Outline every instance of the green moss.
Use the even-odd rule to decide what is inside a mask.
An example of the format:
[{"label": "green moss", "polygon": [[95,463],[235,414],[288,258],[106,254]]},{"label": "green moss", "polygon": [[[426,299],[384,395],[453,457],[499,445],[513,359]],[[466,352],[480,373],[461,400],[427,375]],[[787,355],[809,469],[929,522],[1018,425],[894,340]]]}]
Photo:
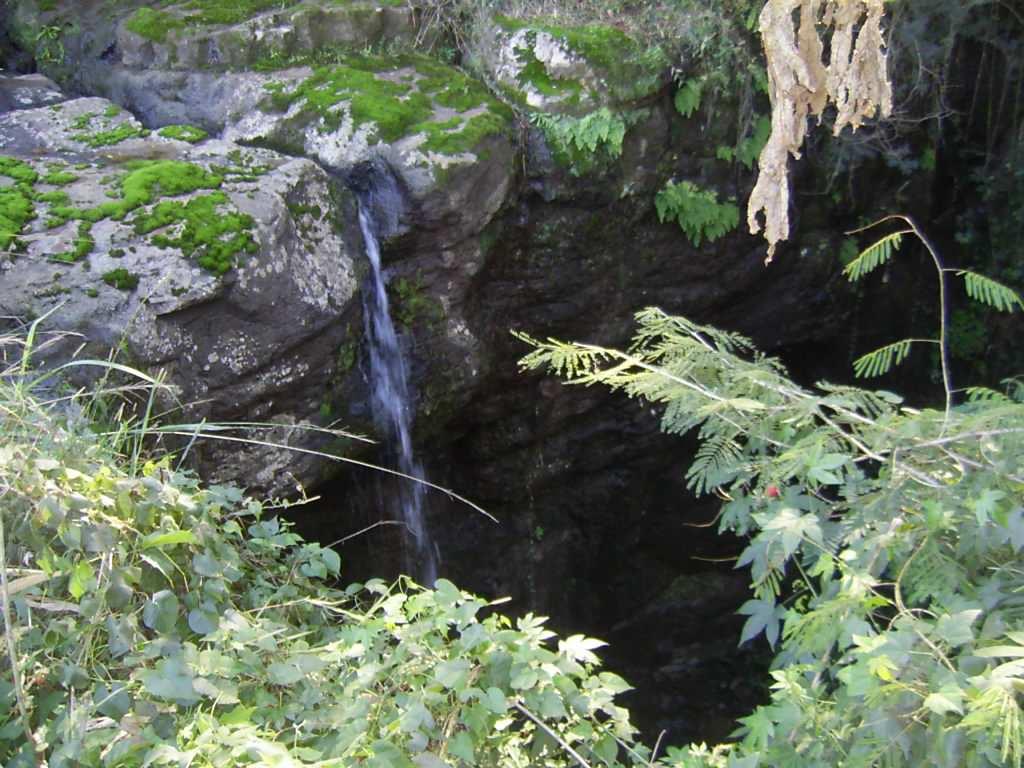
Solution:
[{"label": "green moss", "polygon": [[[223,193],[217,192],[186,202],[162,200],[151,210],[135,217],[132,222],[137,232],[145,234],[172,224],[182,225],[176,238],[158,234],[150,241],[159,246],[179,248],[187,257],[195,256],[201,266],[219,275],[233,267],[238,253],[256,251],[256,244],[251,234],[254,223],[251,217],[235,212],[226,212],[221,209],[229,200]],[[71,219],[80,220],[80,236],[75,251],[60,255],[61,260],[74,261],[89,253],[94,245],[91,238],[83,239],[81,232],[87,232],[93,223],[105,219],[122,220],[129,214],[162,198],[181,195],[203,190],[215,190],[221,186],[224,178],[190,162],[169,161],[137,161],[129,164],[129,172],[119,180],[119,198],[91,208],[56,206],[50,212],[56,225]]]},{"label": "green moss", "polygon": [[118,105],[114,104],[110,104],[103,113],[105,117],[110,118],[116,117],[121,114],[121,109]]},{"label": "green moss", "polygon": [[73,138],[77,141],[81,142],[92,148],[114,145],[131,138],[148,136],[149,131],[126,122],[109,130],[92,133],[84,133],[76,134]]},{"label": "green moss", "polygon": [[297,4],[298,0],[193,0],[182,7],[193,12],[187,18],[188,23],[207,25],[227,25],[242,22],[263,11],[282,9]]},{"label": "green moss", "polygon": [[179,248],[185,256],[196,258],[200,266],[221,276],[234,266],[239,253],[255,253],[258,248],[251,234],[254,223],[252,217],[241,213],[224,211],[222,207],[229,203],[227,196],[218,192],[194,198],[186,203],[169,200],[161,201],[148,212],[137,215],[132,222],[137,233],[145,234],[170,225],[176,225],[177,236],[157,235],[152,238],[154,246]]},{"label": "green moss", "polygon": [[91,235],[92,222],[82,220],[79,224],[76,238],[72,249],[54,255],[53,258],[58,261],[69,263],[73,263],[85,258],[93,249],[95,242]]},{"label": "green moss", "polygon": [[105,283],[120,290],[133,290],[137,287],[139,280],[139,276],[123,268],[117,268],[103,274],[102,278]]},{"label": "green moss", "polygon": [[[417,133],[427,133],[427,149],[440,152],[455,153],[469,150],[486,135],[505,129],[511,120],[511,111],[492,97],[482,84],[458,71],[422,56],[408,55],[389,57],[357,55],[338,65],[317,68],[310,78],[290,90],[280,83],[268,84],[271,107],[284,112],[300,101],[304,111],[320,115],[328,127],[335,128],[340,124],[342,114],[336,107],[346,101],[355,126],[372,124],[377,139],[389,143]],[[465,112],[483,107],[488,114],[469,117],[461,116],[440,121],[433,119],[437,106]],[[406,76],[400,80],[393,76],[406,69]]]},{"label": "green moss", "polygon": [[65,186],[78,180],[78,176],[67,171],[50,171],[42,180],[44,183],[57,186]]},{"label": "green moss", "polygon": [[[660,75],[672,61],[659,46],[645,46],[615,26],[603,24],[589,24],[578,26],[564,26],[547,19],[523,20],[497,14],[496,19],[500,26],[511,32],[527,29],[536,32],[543,31],[562,41],[569,50],[584,59],[604,76],[613,92],[624,98],[647,92],[657,85]],[[544,95],[557,95],[573,87],[573,81],[552,79],[541,61],[536,59],[531,49],[516,51],[524,68],[517,77],[522,85],[528,84]],[[582,89],[577,82],[574,87]]]},{"label": "green moss", "polygon": [[425,126],[428,137],[422,148],[447,155],[452,155],[471,151],[485,138],[508,130],[510,123],[506,115],[488,111],[461,122],[459,129],[441,131],[434,127],[439,124],[429,124]]},{"label": "green moss", "polygon": [[64,192],[58,190],[39,194],[35,197],[38,201],[48,203],[52,205],[56,205],[65,206],[69,204],[70,200],[69,196]]},{"label": "green moss", "polygon": [[97,298],[100,292],[94,287],[88,287],[82,290],[85,294],[85,295],[91,298]]},{"label": "green moss", "polygon": [[578,102],[583,90],[582,84],[574,80],[555,79],[550,76],[545,66],[536,56],[533,49],[534,37],[528,37],[530,46],[516,48],[515,52],[518,60],[523,66],[517,76],[517,80],[522,87],[529,87],[544,95],[554,97],[566,97],[569,102]]},{"label": "green moss", "polygon": [[0,155],[0,176],[5,176],[19,182],[27,184],[35,184],[38,180],[38,174],[30,164],[12,157]]},{"label": "green moss", "polygon": [[77,130],[84,130],[90,127],[93,119],[97,116],[98,113],[92,112],[87,112],[75,117],[71,123],[71,127]]},{"label": "green moss", "polygon": [[191,26],[228,25],[240,23],[263,11],[281,9],[297,4],[298,0],[193,0],[180,6],[185,15],[177,15],[148,7],[138,9],[126,22],[126,28],[142,37],[157,43],[166,43],[169,33],[181,31]]},{"label": "green moss", "polygon": [[397,323],[404,327],[409,328],[418,323],[436,324],[442,320],[444,315],[442,306],[438,301],[427,294],[421,279],[402,277],[390,284],[388,289],[392,299],[391,312]]},{"label": "green moss", "polygon": [[182,29],[186,26],[181,19],[164,11],[155,10],[147,6],[139,9],[125,22],[125,28],[142,37],[151,41],[161,43],[165,42],[169,33]]},{"label": "green moss", "polygon": [[26,224],[34,218],[35,214],[33,202],[34,193],[32,187],[38,179],[38,174],[31,165],[10,156],[0,156],[0,175],[12,179],[15,183],[9,186],[0,188],[0,250],[16,250],[19,246],[18,236]]},{"label": "green moss", "polygon": [[195,144],[205,139],[208,135],[206,131],[200,128],[190,125],[169,125],[159,130],[158,134],[163,137],[187,142]]}]

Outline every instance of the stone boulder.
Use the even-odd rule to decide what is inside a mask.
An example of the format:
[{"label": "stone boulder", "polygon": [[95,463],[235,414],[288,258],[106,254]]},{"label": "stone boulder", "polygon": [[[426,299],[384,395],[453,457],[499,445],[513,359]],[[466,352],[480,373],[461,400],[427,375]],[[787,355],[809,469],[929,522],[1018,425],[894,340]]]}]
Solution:
[{"label": "stone boulder", "polygon": [[0,114],[17,110],[51,105],[64,101],[66,97],[55,83],[47,77],[38,74],[18,76],[4,71],[0,68]]},{"label": "stone boulder", "polygon": [[[26,320],[48,313],[47,326],[73,335],[49,351],[53,360],[67,359],[71,348],[83,342],[91,355],[102,357],[115,349],[115,359],[165,379],[183,412],[169,419],[225,421],[268,421],[286,425],[293,444],[306,448],[324,444],[324,435],[294,428],[321,422],[322,381],[331,375],[352,314],[358,311],[356,253],[361,244],[357,228],[344,228],[352,218],[353,199],[313,162],[258,149],[243,149],[216,139],[191,143],[149,132],[119,107],[103,99],[89,98],[0,114],[0,245],[6,254],[0,263],[0,315]],[[231,478],[273,493],[294,492],[295,484],[315,482],[319,468],[297,454],[259,446],[223,448],[211,440],[204,449],[203,464],[211,477]]]}]

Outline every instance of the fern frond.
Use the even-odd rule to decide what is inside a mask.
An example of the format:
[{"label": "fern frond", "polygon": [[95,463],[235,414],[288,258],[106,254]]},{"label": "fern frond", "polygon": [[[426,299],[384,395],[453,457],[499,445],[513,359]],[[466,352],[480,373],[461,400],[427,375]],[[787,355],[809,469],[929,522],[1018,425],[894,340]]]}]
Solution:
[{"label": "fern frond", "polygon": [[913,340],[905,339],[882,347],[866,354],[854,361],[853,365],[855,376],[860,378],[881,376],[900,363],[908,356]]},{"label": "fern frond", "polygon": [[898,231],[885,236],[863,251],[849,264],[843,269],[844,273],[851,282],[858,280],[889,260],[893,252],[899,249],[904,231]]},{"label": "fern frond", "polygon": [[965,393],[967,397],[967,401],[971,403],[980,402],[994,402],[1009,403],[1013,401],[1003,393],[988,387],[980,386],[974,386],[966,388]]},{"label": "fern frond", "polygon": [[972,731],[982,731],[999,746],[1000,756],[1004,765],[1020,768],[1024,759],[1024,734],[1022,734],[1022,721],[1024,717],[1012,687],[999,684],[999,681],[994,681],[978,698],[971,702],[970,710],[960,725]]},{"label": "fern frond", "polygon": [[1011,312],[1018,308],[1024,310],[1024,301],[1016,291],[990,278],[968,270],[958,270],[957,275],[963,277],[967,294],[972,299],[1000,311]]},{"label": "fern frond", "polygon": [[722,433],[702,443],[693,462],[687,472],[687,487],[694,491],[697,495],[701,495],[720,485],[739,469],[743,459],[742,447],[734,441],[735,434]]}]

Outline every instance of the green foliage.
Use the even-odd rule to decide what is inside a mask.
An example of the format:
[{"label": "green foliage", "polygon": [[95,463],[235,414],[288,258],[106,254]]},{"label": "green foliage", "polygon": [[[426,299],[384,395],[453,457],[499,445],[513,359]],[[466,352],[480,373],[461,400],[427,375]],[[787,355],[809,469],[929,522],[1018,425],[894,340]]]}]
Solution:
[{"label": "green foliage", "polygon": [[737,565],[750,567],[754,596],[745,606],[744,639],[762,633],[777,646],[771,701],[741,721],[740,742],[730,747],[670,750],[662,763],[673,766],[788,766],[804,768],[932,765],[1019,766],[1024,762],[1020,691],[1024,689],[1024,616],[1018,607],[1024,579],[1020,566],[1024,538],[1024,402],[995,392],[948,411],[904,408],[896,395],[829,384],[810,391],[790,381],[779,362],[758,354],[744,338],[650,309],[637,314],[638,330],[629,352],[522,337],[535,348],[520,364],[529,368],[548,368],[578,385],[603,384],[664,407],[662,429],[672,433],[697,431],[703,444],[691,471],[691,486],[726,498],[719,527],[748,538]]},{"label": "green foliage", "polygon": [[674,105],[677,111],[683,116],[689,118],[698,110],[700,105],[703,87],[701,81],[691,79],[682,83],[676,92],[674,98]]},{"label": "green foliage", "polygon": [[124,24],[126,29],[150,41],[160,43],[166,42],[168,34],[184,28],[184,23],[180,18],[166,12],[148,7],[140,7]]},{"label": "green foliage", "polygon": [[566,115],[552,115],[534,112],[530,117],[531,122],[541,128],[556,154],[566,158],[574,172],[578,173],[586,170],[599,160],[615,159],[621,156],[623,142],[627,128],[627,118],[610,110],[605,107],[578,118]]},{"label": "green foliage", "polygon": [[762,115],[754,123],[752,132],[740,140],[735,147],[719,146],[716,151],[716,156],[720,159],[730,162],[738,161],[748,170],[752,170],[755,162],[758,158],[770,135],[771,129],[771,123],[769,118]]},{"label": "green foliage", "polygon": [[899,231],[887,235],[880,239],[863,251],[860,255],[845,266],[843,272],[851,282],[858,280],[889,260],[894,252],[898,250],[901,244],[903,235],[908,233],[904,231]]},{"label": "green foliage", "polygon": [[62,29],[55,25],[46,25],[39,30],[35,38],[35,56],[38,61],[45,64],[61,65],[64,61],[65,51],[62,39]]},{"label": "green foliage", "polygon": [[186,13],[178,14],[148,7],[139,8],[126,21],[125,26],[128,30],[152,42],[166,43],[169,33],[178,33],[190,27],[213,25],[227,25],[242,22],[260,12],[273,9],[279,9],[295,4],[299,0],[192,0],[179,6],[179,10]]},{"label": "green foliage", "polygon": [[895,366],[900,364],[909,354],[913,339],[905,339],[882,347],[856,359],[853,364],[854,372],[856,377],[875,377],[883,375]]},{"label": "green foliage", "polygon": [[703,241],[714,241],[736,228],[739,222],[739,209],[733,202],[721,203],[713,191],[702,189],[690,181],[670,182],[654,198],[659,221],[675,220],[696,248]]},{"label": "green foliage", "polygon": [[1024,302],[1018,294],[1008,287],[992,279],[968,270],[958,270],[956,274],[963,277],[967,294],[972,299],[1000,311],[1010,312],[1016,309],[1024,309]]},{"label": "green foliage", "polygon": [[56,170],[48,173],[42,180],[44,183],[57,186],[65,186],[78,180],[78,176],[68,171],[62,171]]},{"label": "green foliage", "polygon": [[[580,759],[607,766],[646,765],[649,752],[631,744],[633,730],[615,697],[630,688],[619,676],[600,670],[599,641],[579,635],[558,640],[537,615],[511,620],[443,578],[429,591],[404,579],[390,586],[378,580],[339,589],[340,558],[334,551],[307,543],[233,486],[200,486],[192,475],[175,470],[170,459],[145,461],[137,451],[148,424],[114,403],[121,422],[116,434],[102,434],[80,415],[95,408],[68,408],[67,397],[40,403],[33,392],[53,390],[53,373],[34,374],[29,363],[34,325],[19,361],[14,339],[5,338],[4,359],[16,362],[0,374],[0,559],[6,592],[3,658],[12,675],[0,680],[0,762],[7,768],[135,767],[147,765],[265,766],[571,766]],[[79,360],[155,387],[153,379],[118,364]]]},{"label": "green foliage", "polygon": [[904,234],[915,234],[931,258],[938,276],[940,304],[940,326],[938,339],[906,339],[886,345],[857,359],[854,363],[855,376],[872,377],[883,375],[906,358],[913,343],[918,342],[938,344],[948,412],[952,399],[949,354],[962,358],[969,358],[984,349],[984,329],[968,312],[960,310],[953,314],[952,321],[947,320],[947,274],[953,272],[964,278],[967,296],[980,304],[1005,312],[1024,309],[1024,302],[1014,290],[992,279],[968,270],[956,270],[944,267],[933,247],[911,219],[903,216],[886,217],[902,221],[908,228],[888,234],[867,248],[843,269],[851,281],[860,279],[887,261],[899,247]]}]

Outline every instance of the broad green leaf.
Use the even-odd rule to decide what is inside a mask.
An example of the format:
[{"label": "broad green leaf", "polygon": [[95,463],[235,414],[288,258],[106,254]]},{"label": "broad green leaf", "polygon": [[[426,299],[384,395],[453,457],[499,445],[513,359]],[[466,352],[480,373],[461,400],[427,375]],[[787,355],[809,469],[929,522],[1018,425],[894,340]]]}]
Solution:
[{"label": "broad green leaf", "polygon": [[250,723],[252,715],[257,711],[255,707],[245,707],[240,704],[218,718],[222,725],[240,725]]},{"label": "broad green leaf", "polygon": [[763,631],[769,643],[773,648],[778,638],[780,623],[785,614],[785,607],[776,605],[773,601],[756,599],[752,599],[744,603],[739,610],[740,614],[749,616],[743,627],[739,643],[741,644],[751,639]]},{"label": "broad green leaf", "polygon": [[462,689],[465,685],[467,680],[472,666],[469,660],[463,659],[455,659],[440,663],[435,670],[434,679],[446,688],[454,690]]},{"label": "broad green leaf", "polygon": [[945,642],[952,648],[972,642],[974,638],[972,626],[982,613],[981,609],[971,609],[962,611],[951,615],[947,614],[940,616],[937,622],[935,632],[936,638]]},{"label": "broad green leaf", "polygon": [[604,647],[608,643],[592,638],[588,638],[583,635],[574,635],[558,642],[559,652],[564,654],[573,659],[579,661],[586,663],[598,663],[599,659],[592,651],[598,648]]},{"label": "broad green leaf", "polygon": [[304,676],[298,666],[292,663],[280,662],[271,663],[267,668],[267,673],[270,681],[277,685],[285,686],[289,686],[302,680]]},{"label": "broad green leaf", "polygon": [[68,590],[75,599],[80,599],[90,590],[95,586],[94,571],[92,567],[88,561],[80,560],[73,568],[69,579]]},{"label": "broad green leaf", "polygon": [[974,650],[972,655],[985,658],[1014,657],[1020,657],[1024,658],[1024,645],[1011,646],[1009,645],[999,645],[997,646],[991,646]]},{"label": "broad green leaf", "polygon": [[442,578],[436,581],[434,586],[439,605],[452,605],[462,599],[461,591],[450,581]]},{"label": "broad green leaf", "polygon": [[508,704],[505,696],[500,689],[492,686],[487,689],[483,700],[486,707],[492,712],[496,714],[504,714],[508,709]]},{"label": "broad green leaf", "polygon": [[923,705],[932,712],[939,715],[944,715],[954,712],[961,715],[963,714],[962,701],[962,692],[957,689],[949,690],[944,688],[942,691],[929,694],[924,700]]},{"label": "broad green leaf", "polygon": [[182,660],[175,658],[158,660],[155,670],[145,669],[137,673],[145,688],[151,695],[187,706],[199,700],[200,696],[193,687],[193,676]]},{"label": "broad green leaf", "polygon": [[510,684],[513,689],[520,690],[528,690],[534,687],[539,680],[539,676],[536,670],[528,666],[523,666],[518,672],[514,672]]},{"label": "broad green leaf", "polygon": [[219,623],[219,615],[216,610],[209,606],[201,606],[189,611],[187,619],[190,629],[197,634],[202,635],[209,635],[217,630]]},{"label": "broad green leaf", "polygon": [[162,590],[153,595],[143,608],[143,623],[150,629],[162,635],[169,634],[175,630],[179,614],[179,602],[176,596],[168,590]]},{"label": "broad green leaf", "polygon": [[459,731],[448,744],[448,751],[461,760],[470,765],[475,765],[475,754],[473,740],[470,734],[465,731]]}]

